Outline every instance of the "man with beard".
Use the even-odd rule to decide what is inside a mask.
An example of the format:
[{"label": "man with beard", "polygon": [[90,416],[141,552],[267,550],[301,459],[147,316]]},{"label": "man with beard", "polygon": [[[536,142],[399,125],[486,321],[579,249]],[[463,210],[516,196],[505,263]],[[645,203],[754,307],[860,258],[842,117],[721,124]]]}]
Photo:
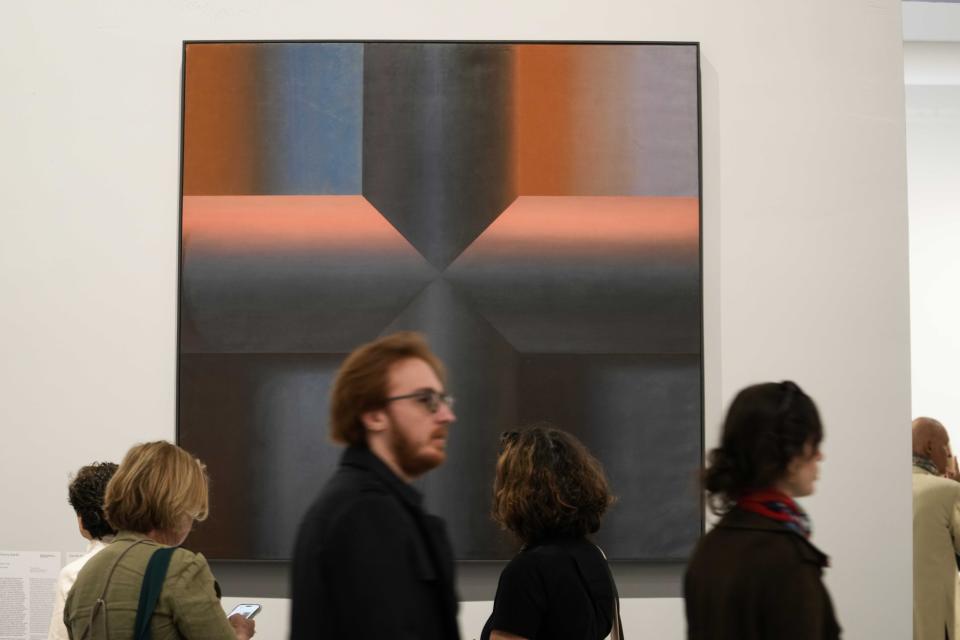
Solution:
[{"label": "man with beard", "polygon": [[400,332],[362,346],[346,357],[331,391],[330,432],[334,441],[347,445],[339,466],[305,516],[299,528],[292,567],[291,638],[398,640],[459,639],[452,550],[442,520],[423,511],[421,494],[409,483],[444,462],[449,425],[455,420],[452,397],[445,392],[443,366],[420,335]]}]

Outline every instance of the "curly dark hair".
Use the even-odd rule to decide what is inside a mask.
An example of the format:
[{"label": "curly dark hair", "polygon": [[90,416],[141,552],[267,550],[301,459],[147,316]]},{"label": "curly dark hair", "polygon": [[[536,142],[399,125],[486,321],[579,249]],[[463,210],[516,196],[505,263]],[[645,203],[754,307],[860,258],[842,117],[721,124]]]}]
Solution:
[{"label": "curly dark hair", "polygon": [[95,539],[101,539],[105,536],[113,535],[117,532],[109,525],[103,511],[104,495],[107,484],[118,468],[118,464],[107,462],[96,462],[81,468],[71,482],[68,489],[68,501],[81,520],[82,525],[91,535]]},{"label": "curly dark hair", "polygon": [[750,386],[740,391],[731,404],[724,423],[720,446],[710,451],[703,481],[711,511],[720,515],[730,510],[741,495],[750,490],[768,488],[784,476],[791,460],[804,454],[808,445],[816,452],[823,438],[823,430],[817,407],[796,383],[785,381],[780,383],[766,383]]},{"label": "curly dark hair", "polygon": [[548,424],[538,424],[517,432],[506,432],[502,438],[502,451],[497,462],[492,509],[492,518],[527,544],[552,537],[581,537],[597,531],[604,513],[614,501],[601,465],[575,437]]}]

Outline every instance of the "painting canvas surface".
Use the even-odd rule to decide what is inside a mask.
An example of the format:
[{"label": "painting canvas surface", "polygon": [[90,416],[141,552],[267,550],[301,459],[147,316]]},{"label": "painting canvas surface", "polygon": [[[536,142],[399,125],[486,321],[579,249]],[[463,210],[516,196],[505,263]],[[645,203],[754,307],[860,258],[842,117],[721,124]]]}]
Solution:
[{"label": "painting canvas surface", "polygon": [[327,436],[328,393],[334,373],[346,354],[361,343],[400,329],[422,331],[447,365],[458,419],[451,429],[447,463],[418,482],[429,510],[444,517],[459,560],[492,560],[510,557],[515,545],[488,517],[499,432],[544,419],[579,436],[601,461],[617,498],[597,539],[614,560],[665,561],[685,558],[702,529],[702,508],[696,480],[702,457],[702,365],[698,52],[695,44],[300,42],[295,43],[187,43],[184,50],[181,277],[179,306],[178,441],[206,462],[211,476],[211,516],[191,536],[190,545],[215,559],[289,559],[299,519],[337,465],[341,451]]}]

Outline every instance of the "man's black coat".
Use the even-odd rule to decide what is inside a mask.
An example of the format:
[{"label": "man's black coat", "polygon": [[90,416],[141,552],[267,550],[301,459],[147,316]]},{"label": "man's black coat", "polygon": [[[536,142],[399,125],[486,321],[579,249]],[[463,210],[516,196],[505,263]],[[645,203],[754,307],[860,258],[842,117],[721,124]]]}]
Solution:
[{"label": "man's black coat", "polygon": [[459,639],[452,550],[442,520],[423,511],[421,494],[395,474],[366,447],[350,447],[345,451],[339,467],[306,514],[299,528],[292,567],[291,640],[317,639],[398,640],[455,640]]}]

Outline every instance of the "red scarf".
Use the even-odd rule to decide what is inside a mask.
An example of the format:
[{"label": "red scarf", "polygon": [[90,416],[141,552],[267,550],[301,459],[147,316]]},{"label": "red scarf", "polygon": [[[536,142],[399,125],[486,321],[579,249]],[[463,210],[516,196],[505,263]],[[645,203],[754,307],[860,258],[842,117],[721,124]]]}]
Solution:
[{"label": "red scarf", "polygon": [[737,500],[737,508],[756,513],[770,519],[783,523],[788,528],[809,539],[811,531],[811,524],[808,516],[791,497],[775,489],[748,491]]}]

